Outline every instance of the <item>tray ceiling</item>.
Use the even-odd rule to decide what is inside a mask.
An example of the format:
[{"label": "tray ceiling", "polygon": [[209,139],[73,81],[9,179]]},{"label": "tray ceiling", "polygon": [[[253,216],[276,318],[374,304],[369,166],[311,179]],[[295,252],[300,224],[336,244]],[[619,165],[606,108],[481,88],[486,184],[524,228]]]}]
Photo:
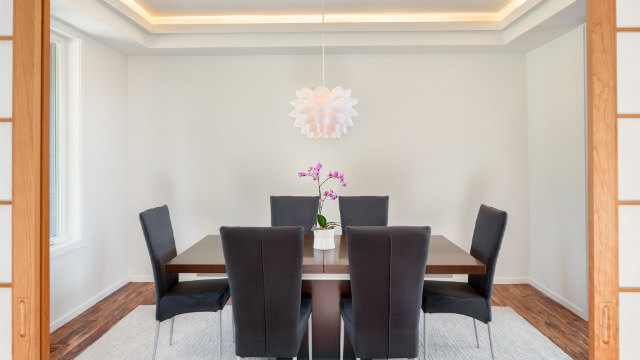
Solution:
[{"label": "tray ceiling", "polygon": [[[322,0],[51,0],[53,24],[62,28],[69,24],[130,54],[282,54],[297,53],[316,54],[320,43]],[[420,52],[438,48],[447,52],[457,48],[473,51],[521,49],[546,41],[585,22],[585,0],[326,0],[326,43],[328,52]]]},{"label": "tray ceiling", "polygon": [[[223,0],[217,1],[195,0],[105,0],[118,8],[125,7],[150,25],[169,24],[306,24],[320,22],[321,1],[279,0],[270,1],[248,0]],[[424,1],[410,0],[385,1],[381,0],[354,0],[348,1],[328,0],[326,4],[326,23],[381,23],[468,22],[472,21],[485,22],[502,22],[509,17],[515,18],[528,10],[541,0],[429,0]]]},{"label": "tray ceiling", "polygon": [[[312,1],[290,0],[182,0],[134,0],[142,7],[153,16],[181,16],[204,15],[228,15],[251,14],[273,15],[292,14],[314,14],[320,11],[321,5],[321,0]],[[328,13],[442,13],[459,12],[492,13],[499,12],[511,4],[513,0],[397,0],[393,1],[385,0],[325,0],[326,8]]]}]

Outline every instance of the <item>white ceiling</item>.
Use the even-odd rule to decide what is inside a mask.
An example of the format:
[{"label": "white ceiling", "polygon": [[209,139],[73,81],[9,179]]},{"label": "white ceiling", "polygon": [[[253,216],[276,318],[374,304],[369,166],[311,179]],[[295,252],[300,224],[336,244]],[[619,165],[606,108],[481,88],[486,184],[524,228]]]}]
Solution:
[{"label": "white ceiling", "polygon": [[[322,1],[298,0],[51,0],[53,24],[60,27],[71,25],[129,54],[316,54],[321,43],[319,34],[322,28],[318,11]],[[491,51],[523,51],[534,47],[566,32],[585,22],[585,0],[325,0],[328,13],[326,43],[328,53],[369,52]]]},{"label": "white ceiling", "polygon": [[[322,0],[215,0],[137,0],[137,3],[154,16],[224,15],[251,14],[263,14],[276,15],[285,13],[290,14],[311,14],[318,13],[321,8]],[[326,13],[398,13],[415,12],[419,13],[452,12],[497,12],[503,9],[512,0],[325,0]]]}]

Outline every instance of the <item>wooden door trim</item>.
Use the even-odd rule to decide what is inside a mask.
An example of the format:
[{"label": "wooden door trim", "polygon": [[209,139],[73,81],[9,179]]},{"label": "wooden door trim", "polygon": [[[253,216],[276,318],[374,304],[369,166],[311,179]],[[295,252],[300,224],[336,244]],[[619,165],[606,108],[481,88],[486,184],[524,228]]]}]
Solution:
[{"label": "wooden door trim", "polygon": [[49,127],[50,104],[49,100],[50,88],[50,0],[42,0],[42,25],[41,86],[41,155],[40,170],[41,174],[40,207],[41,216],[40,221],[41,233],[40,242],[40,346],[42,350],[40,354],[40,360],[48,360],[50,356],[50,299],[50,256],[49,219],[50,204],[49,191],[49,143]]},{"label": "wooden door trim", "polygon": [[43,222],[48,222],[48,211],[43,210],[41,201],[45,194],[43,180],[45,174],[42,169],[43,155],[49,150],[42,148],[43,138],[48,138],[47,128],[42,126],[46,120],[43,116],[49,109],[43,109],[44,100],[48,100],[48,89],[43,89],[43,81],[48,78],[48,67],[43,68],[44,49],[48,47],[48,30],[49,2],[40,0],[13,1],[13,97],[12,134],[12,328],[12,351],[13,359],[41,359],[43,353],[48,354],[48,345],[42,342],[49,339],[42,336],[43,311],[48,303],[48,293],[42,292],[43,284],[48,284],[48,277],[44,278],[43,264],[49,264],[42,257]]},{"label": "wooden door trim", "polygon": [[618,359],[619,354],[618,313],[618,211],[617,166],[617,89],[616,8],[615,0],[587,0],[587,54],[588,112],[589,204],[588,209],[589,223],[589,350],[590,359]]}]

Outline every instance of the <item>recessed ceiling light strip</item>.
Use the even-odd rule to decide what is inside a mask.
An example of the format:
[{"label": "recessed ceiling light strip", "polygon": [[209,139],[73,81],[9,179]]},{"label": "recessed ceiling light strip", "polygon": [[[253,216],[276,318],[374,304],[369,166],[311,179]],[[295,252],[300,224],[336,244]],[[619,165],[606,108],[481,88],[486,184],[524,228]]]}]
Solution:
[{"label": "recessed ceiling light strip", "polygon": [[151,14],[135,0],[118,0],[152,25],[188,24],[232,25],[239,24],[316,24],[321,21],[328,23],[417,23],[440,22],[495,22],[502,21],[521,6],[532,0],[511,0],[500,10],[496,12],[449,12],[421,13],[417,12],[397,13],[349,13],[341,14],[337,13],[319,16],[315,14],[287,14],[277,15],[255,14],[219,15],[192,15],[170,16],[155,16]]}]

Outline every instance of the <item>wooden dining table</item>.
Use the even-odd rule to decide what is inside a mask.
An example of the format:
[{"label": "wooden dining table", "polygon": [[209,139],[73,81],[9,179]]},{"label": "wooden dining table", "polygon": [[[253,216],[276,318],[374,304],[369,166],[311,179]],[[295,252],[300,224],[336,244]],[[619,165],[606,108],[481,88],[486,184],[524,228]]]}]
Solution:
[{"label": "wooden dining table", "polygon": [[[335,236],[336,248],[331,250],[317,250],[313,248],[313,236],[305,236],[304,241],[302,276],[302,296],[312,298],[313,334],[313,356],[317,359],[339,359],[339,337],[340,317],[339,302],[341,298],[350,297],[349,266],[346,236]],[[225,276],[226,270],[220,235],[208,235],[165,264],[165,271],[169,273],[194,273],[204,276]],[[425,276],[443,276],[461,274],[485,274],[485,265],[442,235],[431,235]],[[345,335],[345,358],[353,358],[354,354],[347,335]],[[301,346],[298,358],[308,358],[307,347]],[[306,344],[306,336],[301,343]]]}]

